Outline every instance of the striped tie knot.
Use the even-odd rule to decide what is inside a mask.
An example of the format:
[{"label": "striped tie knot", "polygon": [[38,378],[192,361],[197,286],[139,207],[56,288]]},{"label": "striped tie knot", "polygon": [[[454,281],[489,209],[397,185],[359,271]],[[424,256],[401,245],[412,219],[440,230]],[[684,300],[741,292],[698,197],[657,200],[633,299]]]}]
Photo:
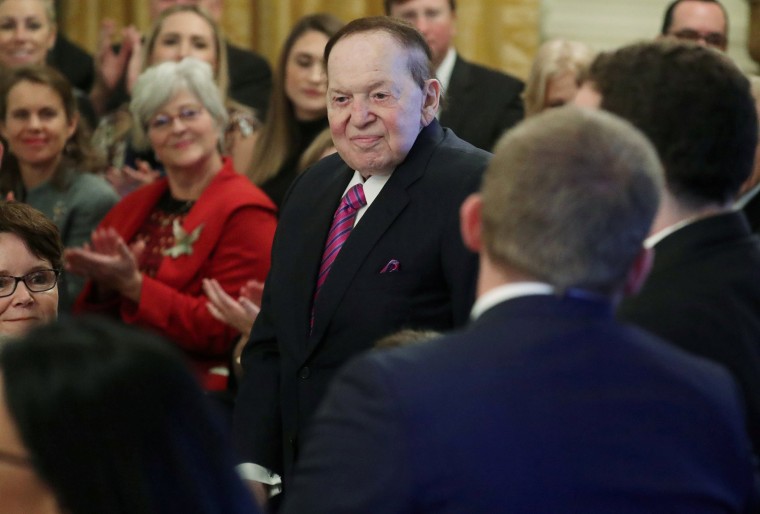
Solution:
[{"label": "striped tie knot", "polygon": [[342,212],[347,211],[353,212],[357,211],[367,203],[364,193],[362,184],[356,184],[345,194],[337,211],[334,217],[338,217]]}]

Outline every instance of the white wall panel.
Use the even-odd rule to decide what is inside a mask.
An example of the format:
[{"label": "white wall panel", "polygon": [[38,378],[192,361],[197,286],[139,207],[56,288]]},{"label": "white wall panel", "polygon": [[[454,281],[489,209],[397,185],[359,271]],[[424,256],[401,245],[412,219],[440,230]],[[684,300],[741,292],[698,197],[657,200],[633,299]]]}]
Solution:
[{"label": "white wall panel", "polygon": [[[631,42],[651,38],[659,33],[663,14],[670,0],[542,0],[541,39],[565,38],[585,42],[597,50],[609,50]],[[758,72],[758,65],[751,60],[746,49],[748,14],[747,0],[722,0],[729,14],[729,54],[744,71],[751,72]]]}]

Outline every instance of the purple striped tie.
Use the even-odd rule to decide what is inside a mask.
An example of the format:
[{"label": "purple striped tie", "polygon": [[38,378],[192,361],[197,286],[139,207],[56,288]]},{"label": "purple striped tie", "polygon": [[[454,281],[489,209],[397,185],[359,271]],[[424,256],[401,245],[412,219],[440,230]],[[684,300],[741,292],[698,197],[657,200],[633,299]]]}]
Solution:
[{"label": "purple striped tie", "polygon": [[334,216],[332,224],[330,228],[322,258],[314,296],[316,298],[329,273],[330,269],[342,247],[348,238],[353,227],[357,211],[367,203],[364,193],[362,184],[357,184],[350,189],[344,196]]}]

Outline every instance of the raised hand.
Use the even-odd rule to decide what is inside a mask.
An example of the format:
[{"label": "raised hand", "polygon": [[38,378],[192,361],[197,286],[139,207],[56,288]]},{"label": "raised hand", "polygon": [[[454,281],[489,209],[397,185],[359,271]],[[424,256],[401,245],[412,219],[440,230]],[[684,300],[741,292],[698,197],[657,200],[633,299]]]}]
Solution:
[{"label": "raised hand", "polygon": [[209,300],[207,307],[213,317],[233,327],[246,337],[249,333],[260,310],[262,283],[253,280],[241,287],[240,295],[237,300],[225,292],[216,279],[203,279],[203,288]]},{"label": "raised hand", "polygon": [[66,249],[64,253],[66,270],[77,275],[84,276],[94,281],[102,288],[113,290],[134,301],[138,301],[142,284],[142,275],[139,271],[137,261],[144,248],[144,243],[138,242],[130,248],[113,228],[100,228],[92,232],[91,244],[86,244],[80,248]]}]

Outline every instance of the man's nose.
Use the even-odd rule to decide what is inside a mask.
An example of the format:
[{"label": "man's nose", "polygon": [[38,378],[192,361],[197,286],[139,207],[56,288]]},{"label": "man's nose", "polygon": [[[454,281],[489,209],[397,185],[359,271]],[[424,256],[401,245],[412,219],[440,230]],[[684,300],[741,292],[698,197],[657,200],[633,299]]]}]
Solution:
[{"label": "man's nose", "polygon": [[412,23],[416,29],[420,32],[424,34],[426,33],[430,26],[430,21],[426,15],[422,14],[414,17]]},{"label": "man's nose", "polygon": [[367,121],[370,115],[369,108],[367,101],[359,99],[355,99],[352,105],[351,119],[354,124],[362,125]]}]

